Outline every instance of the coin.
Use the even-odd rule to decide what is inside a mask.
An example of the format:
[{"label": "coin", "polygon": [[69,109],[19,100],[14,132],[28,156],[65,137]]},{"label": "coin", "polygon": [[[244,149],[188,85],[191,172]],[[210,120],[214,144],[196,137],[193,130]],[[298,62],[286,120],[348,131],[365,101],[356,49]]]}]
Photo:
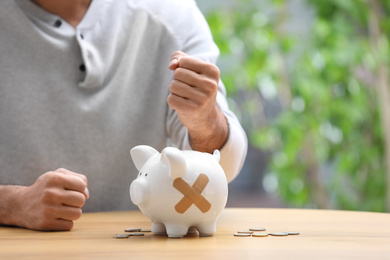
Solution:
[{"label": "coin", "polygon": [[268,235],[268,233],[262,232],[255,232],[251,235],[254,237],[267,237]]},{"label": "coin", "polygon": [[142,229],[140,230],[138,231],[140,232],[151,232],[151,229]]},{"label": "coin", "polygon": [[251,236],[251,234],[249,233],[235,233],[234,236],[245,237]]},{"label": "coin", "polygon": [[266,231],[266,228],[252,228],[248,229],[251,231]]},{"label": "coin", "polygon": [[237,231],[237,233],[242,233],[251,234],[254,232],[252,231]]},{"label": "coin", "polygon": [[144,233],[140,233],[136,232],[138,233],[130,233],[129,236],[144,236]]},{"label": "coin", "polygon": [[123,231],[127,232],[138,232],[142,229],[140,228],[128,228]]},{"label": "coin", "polygon": [[287,232],[289,236],[290,235],[299,235],[300,233],[301,232],[297,232],[293,231],[295,232]]},{"label": "coin", "polygon": [[116,239],[122,239],[127,238],[131,235],[127,234],[116,234],[112,237]]},{"label": "coin", "polygon": [[269,233],[269,235],[274,236],[286,236],[290,235],[286,232],[275,232],[273,233]]}]

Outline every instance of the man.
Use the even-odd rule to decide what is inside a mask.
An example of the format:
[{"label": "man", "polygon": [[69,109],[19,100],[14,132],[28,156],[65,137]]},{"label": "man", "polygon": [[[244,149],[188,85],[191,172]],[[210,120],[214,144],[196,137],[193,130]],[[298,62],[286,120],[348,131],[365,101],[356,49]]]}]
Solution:
[{"label": "man", "polygon": [[247,142],[246,137],[237,119],[227,107],[223,86],[219,79],[219,70],[214,64],[219,52],[213,41],[206,22],[192,0],[141,1],[81,0],[15,0],[0,2],[0,173],[0,224],[20,226],[40,230],[72,230],[74,220],[81,216],[82,211],[126,210],[132,209],[127,190],[137,173],[129,157],[129,150],[136,145],[144,144],[149,145],[160,151],[168,145],[205,152],[221,151],[221,164],[230,182],[241,169],[246,154]]}]

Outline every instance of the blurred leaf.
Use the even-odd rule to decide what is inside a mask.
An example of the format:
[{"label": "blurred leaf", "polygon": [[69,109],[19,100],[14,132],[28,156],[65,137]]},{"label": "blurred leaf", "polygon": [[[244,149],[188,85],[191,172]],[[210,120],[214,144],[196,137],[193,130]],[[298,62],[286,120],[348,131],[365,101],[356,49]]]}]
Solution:
[{"label": "blurred leaf", "polygon": [[[226,86],[229,98],[233,99],[241,112],[243,128],[247,131],[250,143],[256,148],[268,151],[273,155],[268,168],[278,179],[278,193],[287,205],[303,207],[324,207],[318,199],[318,195],[326,195],[330,207],[343,209],[381,211],[385,211],[385,196],[386,192],[383,131],[381,125],[375,88],[375,71],[379,64],[389,64],[390,54],[389,38],[390,32],[390,1],[380,1],[383,13],[380,22],[383,33],[380,39],[378,53],[373,53],[370,47],[369,20],[369,6],[367,0],[306,0],[307,6],[316,13],[312,22],[307,25],[311,35],[305,38],[285,29],[296,14],[290,11],[290,1],[276,0],[271,1],[237,0],[231,5],[220,8],[207,17],[215,40],[221,51],[222,57],[230,57],[234,62],[229,68],[222,72],[222,78]],[[319,188],[315,188],[312,174],[321,181]]]}]

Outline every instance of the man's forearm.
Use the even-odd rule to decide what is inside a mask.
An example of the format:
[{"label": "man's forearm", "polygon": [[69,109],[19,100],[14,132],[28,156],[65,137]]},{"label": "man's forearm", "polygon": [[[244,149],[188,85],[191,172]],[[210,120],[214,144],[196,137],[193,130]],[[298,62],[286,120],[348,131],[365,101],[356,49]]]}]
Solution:
[{"label": "man's forearm", "polygon": [[211,122],[207,125],[208,129],[206,130],[199,131],[199,129],[188,130],[189,133],[190,143],[193,149],[199,151],[204,152],[213,153],[213,151],[217,149],[221,149],[226,142],[228,138],[229,134],[229,128],[227,120],[225,116],[222,111],[218,109],[218,114],[215,118],[215,120]]},{"label": "man's forearm", "polygon": [[19,204],[17,199],[20,194],[26,187],[21,186],[7,185],[0,185],[0,225],[18,225],[17,221]]}]

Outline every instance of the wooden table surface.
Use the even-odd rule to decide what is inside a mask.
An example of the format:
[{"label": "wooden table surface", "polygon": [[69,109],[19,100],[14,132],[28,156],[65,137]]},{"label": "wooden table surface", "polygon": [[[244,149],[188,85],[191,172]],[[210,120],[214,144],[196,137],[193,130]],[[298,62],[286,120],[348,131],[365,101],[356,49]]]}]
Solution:
[{"label": "wooden table surface", "polygon": [[[10,227],[0,227],[0,259],[155,259],[311,259],[390,259],[390,213],[376,213],[326,210],[292,209],[225,208],[217,224],[217,233],[212,237],[200,237],[196,235],[189,235],[181,239],[170,239],[164,236],[158,236],[148,233],[142,237],[131,237],[127,239],[114,239],[113,235],[124,232],[125,228],[135,227],[150,228],[152,223],[138,211],[121,212],[85,213],[80,220],[76,221],[74,229],[69,232],[42,232]],[[246,230],[254,227],[265,227],[268,232],[298,231],[301,235],[282,237],[234,237],[234,233],[240,230]]]}]

